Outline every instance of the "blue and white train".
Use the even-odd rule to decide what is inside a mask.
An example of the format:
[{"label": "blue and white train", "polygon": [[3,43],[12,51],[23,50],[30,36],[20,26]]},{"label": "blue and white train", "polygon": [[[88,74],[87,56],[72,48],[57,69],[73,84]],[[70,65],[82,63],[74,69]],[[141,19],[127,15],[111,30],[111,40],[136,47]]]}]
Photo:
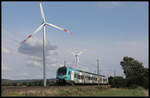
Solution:
[{"label": "blue and white train", "polygon": [[99,75],[97,74],[84,71],[80,70],[70,67],[63,66],[63,67],[58,68],[56,75],[56,83],[61,84],[61,83],[65,84],[63,83],[70,84],[99,84],[97,83],[102,84],[108,84],[108,78],[103,75]]}]

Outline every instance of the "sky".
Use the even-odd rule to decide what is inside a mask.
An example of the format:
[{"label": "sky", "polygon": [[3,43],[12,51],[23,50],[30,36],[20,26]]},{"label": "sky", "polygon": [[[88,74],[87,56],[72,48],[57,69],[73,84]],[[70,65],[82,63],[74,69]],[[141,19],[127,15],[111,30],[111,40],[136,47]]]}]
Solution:
[{"label": "sky", "polygon": [[[75,57],[69,51],[81,51],[86,50],[80,56],[80,60],[78,68],[91,72],[95,73],[97,64],[96,59],[99,58],[100,70],[100,74],[108,76],[112,75],[124,76],[122,68],[120,64],[124,56],[132,57],[139,61],[143,63],[144,67],[149,67],[148,64],[148,2],[84,2],[49,2],[43,1],[42,4],[45,16],[47,22],[61,27],[66,29],[72,32],[72,34],[58,30],[55,28],[46,25],[46,37],[47,41],[46,50],[46,78],[56,78],[56,71],[59,67],[63,65],[65,59],[68,66],[75,67]],[[41,25],[43,21],[41,15],[39,2],[6,2],[2,1],[2,33],[2,65],[1,63],[2,71],[2,78],[15,80],[18,79],[43,79],[42,45],[43,41],[43,34],[42,30],[34,34],[32,38],[26,41],[26,43],[20,43],[37,28]]]}]

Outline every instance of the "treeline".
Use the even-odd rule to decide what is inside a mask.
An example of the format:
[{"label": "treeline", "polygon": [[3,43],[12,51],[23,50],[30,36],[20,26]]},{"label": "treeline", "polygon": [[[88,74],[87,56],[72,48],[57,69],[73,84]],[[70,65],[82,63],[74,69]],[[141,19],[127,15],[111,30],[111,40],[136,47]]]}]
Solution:
[{"label": "treeline", "polygon": [[[43,86],[43,80],[37,80],[31,81],[33,80],[29,81],[26,81],[18,82],[14,80],[15,81],[11,80],[1,80],[3,81],[1,85],[4,86]],[[48,86],[57,84],[54,82],[56,81],[47,80],[47,84]]]},{"label": "treeline", "polygon": [[122,87],[133,88],[137,88],[135,87],[141,86],[147,89],[149,86],[149,70],[148,68],[144,68],[143,64],[140,62],[131,57],[124,57],[122,61],[120,62],[120,66],[121,65],[123,70],[126,77],[127,78],[120,77],[122,76],[117,76],[113,77],[111,76],[107,79],[109,79],[109,84],[113,87],[118,87],[116,88]]}]

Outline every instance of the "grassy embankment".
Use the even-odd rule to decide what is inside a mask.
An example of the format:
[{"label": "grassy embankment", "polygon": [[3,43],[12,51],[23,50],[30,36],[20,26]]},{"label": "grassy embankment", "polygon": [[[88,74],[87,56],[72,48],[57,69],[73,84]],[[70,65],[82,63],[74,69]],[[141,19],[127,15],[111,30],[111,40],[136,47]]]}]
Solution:
[{"label": "grassy embankment", "polygon": [[45,87],[47,88],[39,87],[2,87],[2,96],[145,96],[145,93],[143,92],[146,90],[140,87],[136,89],[119,88],[102,88],[96,87],[82,86],[78,87],[80,86],[67,86],[65,87]]}]

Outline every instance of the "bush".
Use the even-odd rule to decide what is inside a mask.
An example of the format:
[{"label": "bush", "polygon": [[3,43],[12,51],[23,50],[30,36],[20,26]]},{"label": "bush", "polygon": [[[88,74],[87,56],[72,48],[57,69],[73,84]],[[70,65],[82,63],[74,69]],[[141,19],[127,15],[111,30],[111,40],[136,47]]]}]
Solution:
[{"label": "bush", "polygon": [[113,77],[111,76],[108,78],[109,82],[109,83],[111,86],[112,87],[120,88],[128,86],[127,85],[127,80],[120,76]]},{"label": "bush", "polygon": [[135,89],[139,86],[138,85],[134,84],[131,85],[127,88],[131,89]]}]

